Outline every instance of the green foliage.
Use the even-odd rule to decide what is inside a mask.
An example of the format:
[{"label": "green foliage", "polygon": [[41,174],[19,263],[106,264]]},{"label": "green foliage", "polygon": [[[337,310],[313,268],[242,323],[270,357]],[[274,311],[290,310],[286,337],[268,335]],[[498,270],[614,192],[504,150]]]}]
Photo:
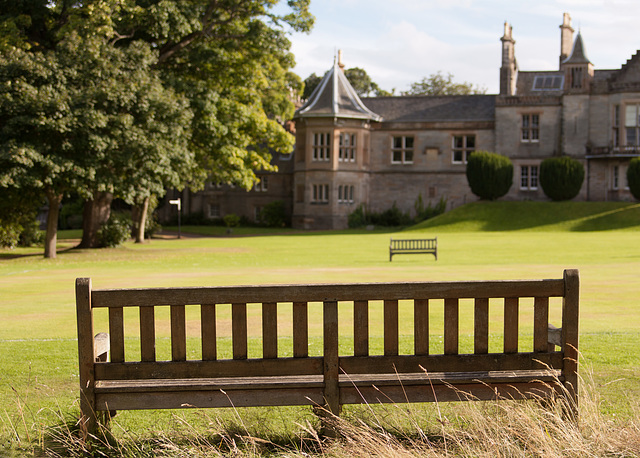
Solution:
[{"label": "green foliage", "polygon": [[286,214],[284,202],[281,200],[277,200],[265,205],[260,212],[260,223],[267,227],[284,227],[290,225]]},{"label": "green foliage", "polygon": [[435,206],[431,206],[431,201],[425,208],[421,193],[420,193],[414,203],[415,215],[414,223],[419,223],[426,220],[442,214],[446,211],[446,200],[443,196]]},{"label": "green foliage", "polygon": [[513,182],[513,165],[510,159],[505,156],[485,151],[475,151],[469,156],[466,168],[466,174],[468,182],[472,192],[477,196],[485,200],[494,200],[507,194]]},{"label": "green foliage", "polygon": [[[391,96],[392,92],[386,91],[380,88],[362,68],[354,67],[344,71],[345,76],[356,92],[361,97],[367,97],[371,95],[380,96]],[[320,83],[323,78],[313,73],[304,80],[304,90],[301,97],[306,100],[311,96],[313,92]]]},{"label": "green foliage", "polygon": [[627,169],[627,180],[630,191],[633,196],[638,200],[640,200],[640,157],[636,157],[631,160]]},{"label": "green foliage", "polygon": [[38,235],[34,228],[37,228],[38,224],[36,218],[41,202],[37,194],[28,189],[19,189],[14,187],[4,188],[0,188],[1,192],[0,205],[0,247],[14,248],[19,245],[25,246],[22,242],[26,243],[32,240],[35,243],[39,243]]},{"label": "green foliage", "polygon": [[577,196],[580,191],[585,175],[584,167],[580,161],[566,156],[548,158],[542,161],[540,167],[540,184],[546,196],[555,201],[570,200]]},{"label": "green foliage", "polygon": [[226,214],[223,218],[225,225],[229,228],[237,227],[240,223],[241,219],[238,215],[231,213],[228,214]]},{"label": "green foliage", "polygon": [[425,208],[421,194],[419,194],[414,204],[416,214],[415,218],[411,218],[409,212],[403,212],[397,206],[395,201],[391,208],[380,212],[368,212],[363,204],[359,205],[353,212],[348,215],[348,228],[358,228],[370,225],[386,227],[391,227],[406,226],[420,222],[438,215],[442,213],[446,210],[446,199],[442,199],[433,207],[430,202]]},{"label": "green foliage", "polygon": [[41,245],[44,241],[44,232],[40,229],[40,225],[37,220],[33,220],[24,226],[19,236],[18,245],[24,247],[30,247],[36,245]]},{"label": "green foliage", "polygon": [[116,247],[121,245],[130,238],[132,224],[130,215],[123,213],[119,213],[113,212],[107,222],[107,223],[102,226],[98,233],[99,242],[101,247]]},{"label": "green foliage", "polygon": [[438,72],[422,79],[420,82],[412,83],[409,90],[401,93],[404,95],[429,95],[433,96],[450,95],[486,94],[487,89],[482,87],[476,86],[469,82],[459,83],[453,82],[453,75],[449,72],[445,77],[439,70]]}]

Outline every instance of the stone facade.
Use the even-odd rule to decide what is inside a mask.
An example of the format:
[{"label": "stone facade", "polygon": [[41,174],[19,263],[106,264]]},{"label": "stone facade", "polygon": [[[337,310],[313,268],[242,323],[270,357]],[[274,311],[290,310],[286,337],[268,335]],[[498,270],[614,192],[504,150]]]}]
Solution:
[{"label": "stone facade", "polygon": [[632,200],[626,182],[626,169],[630,159],[640,153],[640,54],[633,55],[619,70],[596,70],[588,59],[581,34],[574,35],[570,17],[565,13],[561,27],[560,64],[557,71],[519,71],[517,64],[512,27],[506,22],[502,42],[502,65],[500,69],[500,94],[457,96],[404,96],[359,98],[343,74],[343,66],[339,57],[310,98],[295,114],[296,148],[291,156],[275,156],[280,172],[268,174],[268,188],[250,192],[214,187],[192,196],[185,194],[192,211],[200,210],[210,217],[220,217],[233,212],[253,220],[261,207],[274,200],[283,200],[294,227],[306,229],[341,229],[347,226],[348,215],[361,204],[373,211],[383,211],[395,204],[401,210],[411,212],[419,195],[427,205],[445,199],[449,208],[477,200],[468,187],[465,171],[466,157],[474,150],[493,151],[509,157],[514,162],[514,183],[504,200],[546,200],[538,182],[539,165],[543,159],[567,154],[585,165],[586,178],[577,200]]}]

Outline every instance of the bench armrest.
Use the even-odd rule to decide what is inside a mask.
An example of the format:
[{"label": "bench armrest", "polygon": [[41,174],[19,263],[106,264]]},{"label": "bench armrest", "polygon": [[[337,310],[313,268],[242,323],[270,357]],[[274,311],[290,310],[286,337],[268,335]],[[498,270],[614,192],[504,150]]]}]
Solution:
[{"label": "bench armrest", "polygon": [[109,334],[102,332],[97,334],[94,338],[94,361],[99,362],[107,362],[108,354],[110,350],[110,343]]}]

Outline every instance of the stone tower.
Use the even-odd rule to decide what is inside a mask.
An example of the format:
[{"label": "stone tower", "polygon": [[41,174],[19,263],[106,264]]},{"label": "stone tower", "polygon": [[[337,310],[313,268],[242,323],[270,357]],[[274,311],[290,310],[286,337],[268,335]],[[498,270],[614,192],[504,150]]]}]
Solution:
[{"label": "stone tower", "polygon": [[515,41],[512,36],[512,27],[505,21],[504,28],[504,36],[500,39],[502,43],[502,64],[500,70],[500,95],[505,95],[510,96],[515,95],[518,69],[515,57]]}]

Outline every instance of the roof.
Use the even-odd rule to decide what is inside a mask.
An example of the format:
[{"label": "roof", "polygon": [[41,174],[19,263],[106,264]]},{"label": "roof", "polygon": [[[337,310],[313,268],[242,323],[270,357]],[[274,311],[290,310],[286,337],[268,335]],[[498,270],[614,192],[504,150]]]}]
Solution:
[{"label": "roof", "polygon": [[328,117],[362,119],[379,121],[383,118],[365,106],[345,76],[337,61],[335,61],[333,66],[325,75],[308,100],[301,108],[296,111],[294,118],[317,117]]},{"label": "roof", "polygon": [[572,51],[570,56],[562,63],[565,64],[581,64],[590,63],[589,59],[587,58],[581,34],[579,31],[574,43]]},{"label": "roof", "polygon": [[383,116],[385,122],[423,122],[456,121],[460,122],[467,121],[493,121],[495,117],[495,95],[461,95],[457,96],[397,96],[364,98],[363,101],[370,109]]}]

